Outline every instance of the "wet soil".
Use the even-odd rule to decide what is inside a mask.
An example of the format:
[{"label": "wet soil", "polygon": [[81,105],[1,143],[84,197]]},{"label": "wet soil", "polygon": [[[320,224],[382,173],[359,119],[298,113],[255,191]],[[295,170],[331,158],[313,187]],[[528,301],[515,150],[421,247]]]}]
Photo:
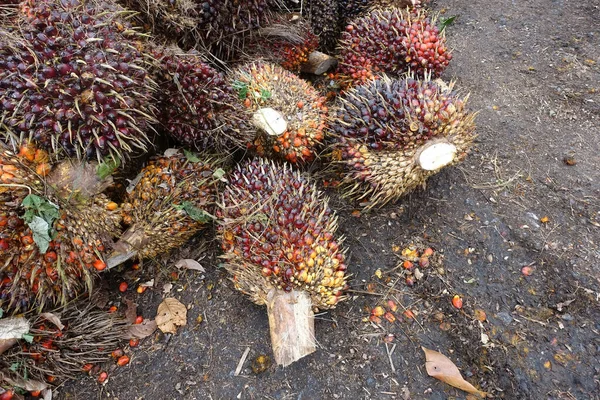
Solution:
[{"label": "wet soil", "polygon": [[[479,110],[477,147],[461,166],[447,169],[430,179],[426,188],[378,211],[357,215],[352,204],[331,193],[333,207],[339,211],[353,279],[349,299],[330,312],[319,314],[315,323],[319,350],[286,368],[264,365],[266,371],[254,373],[252,363],[260,354],[271,355],[266,309],[255,305],[236,292],[219,266],[217,243],[194,241],[171,259],[199,257],[207,272],[183,271],[175,281],[168,266],[146,267],[140,279],[155,279],[155,287],[142,295],[132,292],[122,296],[137,301],[140,314],[152,319],[163,296],[163,284],[174,284],[169,294],[188,306],[188,324],[175,335],[156,334],[142,341],[128,367],[115,369],[102,387],[91,378],[59,388],[59,399],[109,398],[114,399],[465,399],[467,395],[426,375],[422,346],[442,352],[456,364],[469,382],[499,399],[600,399],[600,22],[600,2],[596,0],[569,1],[563,0],[438,0],[433,7],[445,17],[458,16],[447,32],[455,57],[444,78],[457,80],[457,86],[470,93],[471,108]],[[403,250],[413,243],[434,248],[439,262],[422,269],[424,275],[412,286],[406,285],[406,272],[397,267]],[[397,302],[396,321],[367,322],[371,308],[390,300]],[[462,296],[464,306],[460,311],[451,305],[453,295]],[[238,376],[234,372],[246,348],[250,350]],[[415,318],[404,315],[409,309]]]}]

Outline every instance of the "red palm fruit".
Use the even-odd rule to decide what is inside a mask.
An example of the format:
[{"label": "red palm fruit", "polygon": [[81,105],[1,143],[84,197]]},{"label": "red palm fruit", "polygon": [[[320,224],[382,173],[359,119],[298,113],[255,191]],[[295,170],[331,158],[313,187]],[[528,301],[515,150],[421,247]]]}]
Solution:
[{"label": "red palm fruit", "polygon": [[397,76],[410,70],[418,77],[424,77],[427,72],[437,77],[444,71],[452,57],[446,45],[445,35],[436,25],[436,17],[429,17],[425,11],[421,10],[410,11],[396,7],[376,8],[349,23],[345,29],[339,42],[340,54],[339,74],[356,82],[363,82],[372,78],[381,72]]},{"label": "red palm fruit", "polygon": [[[221,222],[218,231],[224,253],[225,265],[232,277],[236,288],[247,295],[258,305],[266,304],[269,315],[272,342],[276,360],[279,364],[286,365],[315,350],[315,342],[312,324],[312,309],[331,309],[344,298],[342,292],[346,286],[346,271],[345,258],[339,241],[334,238],[337,227],[337,218],[317,188],[299,173],[286,166],[259,159],[254,159],[237,168],[229,178],[230,185],[226,188],[218,215]],[[291,340],[286,333],[295,328],[300,333],[297,341]],[[294,305],[287,309],[284,302],[293,300]],[[287,353],[288,348],[298,350],[297,354]]]}]

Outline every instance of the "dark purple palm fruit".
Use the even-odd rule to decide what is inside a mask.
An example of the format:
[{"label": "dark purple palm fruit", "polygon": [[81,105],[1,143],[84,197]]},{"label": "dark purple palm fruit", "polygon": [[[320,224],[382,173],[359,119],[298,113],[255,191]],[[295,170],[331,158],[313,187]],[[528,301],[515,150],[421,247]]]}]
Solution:
[{"label": "dark purple palm fruit", "polygon": [[334,49],[336,45],[339,32],[339,25],[338,0],[310,0],[304,5],[305,9],[304,14],[307,15],[311,25],[319,38],[320,48],[324,51],[330,51]]},{"label": "dark purple palm fruit", "polygon": [[101,158],[110,154],[118,158],[137,149],[145,149],[149,141],[147,133],[154,121],[153,96],[155,87],[146,70],[147,55],[140,49],[141,36],[121,18],[125,11],[110,2],[83,2],[75,0],[29,0],[21,4],[22,13],[19,18],[19,30],[12,33],[4,31],[0,36],[0,119],[4,122],[0,137],[16,145],[25,140],[33,140],[45,148],[64,152],[70,156]]},{"label": "dark purple palm fruit", "polygon": [[219,72],[207,64],[197,52],[186,53],[179,49],[174,48],[158,49],[153,50],[156,61],[155,79],[161,89],[159,97],[161,121],[166,131],[174,138],[181,143],[199,150],[231,151],[239,147],[244,147],[248,141],[252,141],[251,128],[245,126],[243,115],[245,111],[234,90],[229,85],[223,73]]},{"label": "dark purple palm fruit", "polygon": [[427,71],[437,78],[444,71],[452,57],[446,45],[445,35],[436,25],[436,17],[431,17],[423,10],[411,10],[394,7],[373,9],[366,14],[355,19],[347,25],[340,40],[340,57],[339,71],[342,76],[357,82],[363,82],[370,79],[379,73],[385,73],[393,75],[399,75],[410,70],[418,77],[423,77]]},{"label": "dark purple palm fruit", "polygon": [[217,212],[220,221],[219,236],[224,253],[225,267],[230,273],[236,289],[247,295],[257,304],[267,306],[273,351],[277,363],[285,366],[316,350],[313,309],[332,309],[343,299],[347,278],[344,252],[336,239],[337,217],[329,207],[327,200],[314,184],[285,164],[279,164],[262,159],[254,159],[240,166],[231,174],[228,185],[223,194],[222,203]]},{"label": "dark purple palm fruit", "polygon": [[349,89],[339,100],[330,117],[330,125],[336,140],[332,157],[342,165],[345,176],[343,182],[348,196],[364,200],[363,205],[367,208],[377,207],[396,200],[414,188],[424,185],[428,177],[446,167],[462,160],[470,148],[475,137],[474,113],[469,112],[466,106],[468,96],[462,97],[453,90],[453,84],[448,86],[439,80],[431,81],[427,76],[423,81],[410,76],[401,80],[389,78],[384,75],[380,78]]}]

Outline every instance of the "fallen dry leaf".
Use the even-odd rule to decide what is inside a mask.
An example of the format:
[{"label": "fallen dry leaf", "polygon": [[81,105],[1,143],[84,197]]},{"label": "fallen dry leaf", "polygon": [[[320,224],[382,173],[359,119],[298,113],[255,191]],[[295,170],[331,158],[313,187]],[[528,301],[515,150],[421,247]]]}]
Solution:
[{"label": "fallen dry leaf", "polygon": [[174,286],[170,283],[167,283],[163,285],[163,292],[164,294],[168,294],[171,290],[173,287]]},{"label": "fallen dry leaf", "polygon": [[202,272],[206,272],[204,268],[200,263],[195,260],[191,259],[180,259],[174,266],[180,269],[183,268],[191,270],[196,270]]},{"label": "fallen dry leaf", "polygon": [[59,316],[53,313],[47,312],[46,313],[42,313],[40,316],[53,324],[62,331],[64,329],[64,325],[61,322]]},{"label": "fallen dry leaf", "polygon": [[468,382],[464,380],[460,372],[454,363],[444,355],[436,351],[422,347],[426,357],[426,370],[428,375],[440,380],[452,386],[472,394],[485,398],[487,393],[480,391]]},{"label": "fallen dry leaf", "polygon": [[17,340],[22,338],[24,334],[26,334],[29,332],[30,326],[29,322],[23,317],[14,317],[10,318],[7,318],[0,320],[0,354],[12,347],[17,341]]},{"label": "fallen dry leaf", "polygon": [[185,306],[175,298],[166,298],[159,306],[157,311],[156,322],[160,330],[164,333],[170,333],[175,334],[176,332],[177,326],[185,326],[186,324],[187,310]]},{"label": "fallen dry leaf", "polygon": [[126,303],[127,304],[125,312],[125,320],[131,324],[134,324],[137,316],[137,304],[132,301],[133,300],[127,299],[125,299]]},{"label": "fallen dry leaf", "polygon": [[141,324],[134,324],[129,327],[127,334],[127,339],[135,338],[142,339],[147,337],[151,335],[158,328],[157,324],[155,320],[144,320]]}]

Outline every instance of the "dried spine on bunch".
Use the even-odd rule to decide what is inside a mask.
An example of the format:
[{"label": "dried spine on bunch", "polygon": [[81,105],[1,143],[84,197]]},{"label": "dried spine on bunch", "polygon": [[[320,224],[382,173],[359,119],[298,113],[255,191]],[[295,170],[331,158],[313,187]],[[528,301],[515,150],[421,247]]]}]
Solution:
[{"label": "dried spine on bunch", "polygon": [[215,202],[217,177],[215,176],[217,171],[214,161],[204,156],[197,157],[191,154],[185,155],[178,151],[174,154],[153,158],[135,180],[135,186],[129,189],[126,201],[122,206],[124,223],[130,226],[115,245],[115,250],[107,262],[109,267],[117,265],[134,256],[140,259],[156,257],[182,245],[205,226],[210,220]]},{"label": "dried spine on bunch", "polygon": [[123,318],[100,309],[92,304],[92,299],[82,298],[50,313],[37,315],[30,320],[31,327],[29,334],[32,338],[31,342],[21,341],[2,355],[0,366],[8,378],[16,378],[16,382],[23,381],[22,377],[27,376],[32,380],[49,383],[56,385],[83,373],[88,365],[103,363],[109,360],[112,351],[119,348],[119,342],[126,338],[129,325]]},{"label": "dried spine on bunch", "polygon": [[340,57],[339,71],[342,76],[358,82],[369,80],[379,73],[385,73],[393,75],[399,75],[409,70],[419,77],[424,77],[427,72],[437,78],[445,69],[452,57],[446,45],[445,35],[436,25],[436,17],[431,17],[423,10],[410,10],[394,7],[388,8],[376,8],[350,22],[343,33],[340,42]]},{"label": "dried spine on bunch", "polygon": [[122,17],[125,11],[109,2],[42,0],[29,0],[20,4],[23,11],[18,22],[19,29],[12,32],[3,29],[0,35],[0,137],[18,146],[24,140],[33,140],[45,148],[55,152],[64,150],[68,156],[101,158],[110,153],[121,159],[123,153],[146,148],[148,141],[147,132],[155,121],[152,98],[155,87],[146,70],[146,55],[139,48],[140,35],[129,27]]},{"label": "dried spine on bunch", "polygon": [[336,140],[333,155],[341,164],[345,172],[344,182],[348,195],[364,200],[367,208],[378,206],[396,200],[409,191],[425,183],[426,179],[446,166],[462,161],[475,137],[474,113],[469,112],[466,106],[468,96],[464,98],[453,90],[453,84],[448,86],[439,80],[431,81],[428,76],[422,80],[410,77],[400,80],[390,78],[384,75],[378,80],[373,80],[349,90],[340,100],[331,114],[330,125]]},{"label": "dried spine on bunch", "polygon": [[166,131],[182,144],[201,150],[231,151],[242,146],[250,139],[247,133],[250,129],[244,126],[243,113],[244,107],[237,101],[235,91],[227,84],[225,76],[207,64],[197,52],[186,53],[176,48],[156,48],[153,52],[157,61],[156,75],[155,79],[161,88],[161,92],[159,96],[161,121]]},{"label": "dried spine on bunch", "polygon": [[264,62],[246,64],[233,72],[230,83],[238,91],[239,97],[247,109],[248,118],[254,126],[254,140],[247,145],[261,156],[282,158],[293,163],[300,163],[312,160],[316,157],[318,149],[323,140],[327,113],[325,101],[310,84],[288,71],[276,65]]},{"label": "dried spine on bunch", "polygon": [[323,195],[302,175],[286,166],[260,159],[254,159],[237,168],[229,178],[230,183],[224,192],[218,215],[221,222],[218,229],[220,239],[224,252],[225,266],[231,274],[236,288],[250,297],[256,304],[268,306],[272,346],[277,363],[285,366],[314,351],[315,343],[312,309],[331,309],[342,299],[347,277],[344,253],[340,248],[340,241],[335,239],[337,219]]},{"label": "dried spine on bunch", "polygon": [[0,307],[11,313],[23,312],[35,308],[39,309],[64,303],[85,289],[90,290],[96,271],[105,269],[103,255],[119,231],[121,218],[116,205],[101,193],[110,181],[98,179],[95,163],[85,164],[69,160],[53,165],[45,161],[49,159],[48,153],[29,144],[22,147],[17,155],[3,144],[0,148],[0,235]]}]

